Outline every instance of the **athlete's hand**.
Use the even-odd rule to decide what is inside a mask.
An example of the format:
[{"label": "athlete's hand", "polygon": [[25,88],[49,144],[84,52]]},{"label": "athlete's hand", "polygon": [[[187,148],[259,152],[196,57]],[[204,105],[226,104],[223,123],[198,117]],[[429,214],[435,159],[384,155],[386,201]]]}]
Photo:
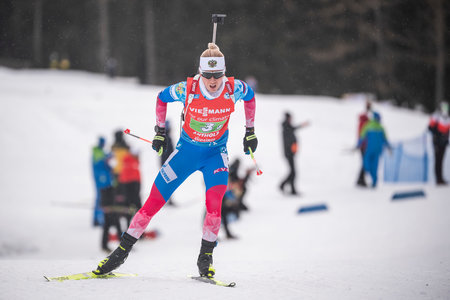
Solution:
[{"label": "athlete's hand", "polygon": [[246,154],[250,154],[249,147],[253,153],[254,151],[255,153],[258,143],[258,141],[256,136],[254,132],[254,127],[250,127],[252,128],[246,128],[246,131],[244,139],[243,138],[244,152]]},{"label": "athlete's hand", "polygon": [[152,142],[152,148],[157,152],[160,157],[165,150],[166,152],[167,146],[167,144],[166,131],[164,127],[155,126],[155,130],[156,134]]}]

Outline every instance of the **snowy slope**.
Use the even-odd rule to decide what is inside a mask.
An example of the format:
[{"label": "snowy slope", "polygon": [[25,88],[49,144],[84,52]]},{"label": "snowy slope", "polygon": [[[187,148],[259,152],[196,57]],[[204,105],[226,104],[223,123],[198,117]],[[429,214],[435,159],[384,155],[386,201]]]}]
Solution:
[{"label": "snowy slope", "polygon": [[[381,185],[375,190],[357,189],[354,185],[360,162],[358,154],[345,151],[354,145],[357,115],[363,108],[363,103],[324,97],[257,95],[256,132],[260,143],[255,156],[264,174],[251,180],[247,202],[251,210],[230,228],[241,238],[234,241],[222,239],[214,254],[217,278],[238,282],[233,290],[190,281],[185,276],[196,273],[196,259],[200,244],[204,189],[201,176],[195,173],[173,196],[180,207],[166,207],[150,222],[149,229],[159,229],[161,237],[152,241],[140,241],[120,271],[139,273],[137,278],[46,283],[42,275],[56,276],[92,270],[105,255],[100,248],[101,229],[91,227],[94,190],[90,166],[90,150],[99,135],[105,135],[110,144],[115,130],[129,128],[136,134],[152,139],[153,135],[155,98],[161,87],[141,86],[131,79],[110,80],[100,75],[71,71],[26,70],[18,71],[0,68],[0,165],[2,169],[0,177],[0,299],[240,299],[450,299],[450,289],[450,188],[426,185]],[[298,185],[303,197],[288,197],[279,193],[278,184],[287,171],[281,148],[280,123],[286,110],[292,111],[295,122],[310,120],[311,126],[300,131],[301,151],[297,161],[300,172]],[[378,103],[389,138],[394,141],[418,136],[425,130],[428,116]],[[129,137],[128,142],[140,153],[143,178],[142,196],[145,200],[159,165],[158,157],[147,143]],[[243,104],[239,103],[230,123],[229,155],[231,160],[239,156],[246,167],[252,167],[252,161],[242,155],[242,139],[244,131]],[[389,201],[394,191],[425,189],[426,198],[397,202]],[[300,215],[296,213],[300,206],[325,202],[329,207],[328,212]],[[169,106],[168,117],[177,127],[181,104],[173,104]]]}]

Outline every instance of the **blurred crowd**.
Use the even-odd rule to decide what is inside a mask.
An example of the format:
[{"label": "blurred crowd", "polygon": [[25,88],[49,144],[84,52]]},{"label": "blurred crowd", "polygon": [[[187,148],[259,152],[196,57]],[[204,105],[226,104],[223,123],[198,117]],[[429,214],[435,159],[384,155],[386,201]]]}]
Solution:
[{"label": "blurred crowd", "polygon": [[[109,152],[105,148],[106,141],[105,137],[99,137],[97,145],[92,150],[92,164],[96,190],[96,196],[94,212],[94,226],[103,226],[103,233],[101,243],[102,249],[109,252],[108,241],[115,240],[122,234],[122,223],[126,222],[127,228],[132,217],[142,205],[140,196],[141,178],[139,167],[139,156],[136,152],[132,151],[124,139],[123,132],[119,130],[114,133],[114,141]],[[116,230],[115,235],[109,232],[113,227]]]},{"label": "blurred crowd", "polygon": [[[400,168],[399,164],[409,164],[406,162],[400,162],[406,154],[410,160],[416,159],[416,166],[411,163],[406,167],[404,172],[415,172],[419,175],[398,177],[396,182],[425,182],[428,180],[427,169],[427,161],[426,138],[423,139],[423,155],[413,158],[409,155],[402,152],[401,144],[395,147],[388,141],[386,130],[382,122],[382,117],[380,113],[374,109],[374,99],[369,95],[363,95],[365,106],[364,111],[358,115],[357,135],[356,144],[349,152],[359,151],[361,158],[361,166],[358,173],[356,185],[363,188],[376,188],[379,182],[379,166],[385,149],[388,155],[392,156],[395,148],[397,157],[391,159],[396,166],[396,171]],[[449,144],[449,132],[450,128],[449,107],[447,102],[442,102],[437,111],[433,113],[430,119],[429,125],[427,129],[431,135],[434,156],[431,156],[434,163],[433,168],[435,181],[437,185],[446,185],[448,184],[443,174],[444,170],[443,164],[446,150]],[[285,112],[284,119],[281,124],[283,141],[283,152],[286,159],[289,172],[287,176],[282,180],[279,186],[280,191],[284,194],[295,195],[300,195],[296,183],[298,180],[298,169],[296,166],[296,155],[298,154],[300,147],[299,141],[295,134],[296,130],[304,128],[310,125],[310,121],[305,121],[301,123],[293,124],[292,112]],[[371,178],[369,182],[367,178]]]},{"label": "blurred crowd", "polygon": [[[92,163],[96,189],[96,196],[94,212],[94,226],[103,226],[101,245],[105,251],[109,251],[108,242],[112,240],[117,240],[122,232],[122,228],[128,227],[132,217],[142,206],[140,194],[141,180],[139,156],[125,141],[123,132],[119,130],[114,133],[114,140],[109,151],[105,149],[106,141],[105,137],[99,137],[97,144],[92,150]],[[361,166],[358,173],[356,185],[365,188],[369,187],[374,188],[378,185],[378,171],[380,161],[384,148],[391,153],[393,148],[389,141],[384,127],[381,122],[381,114],[374,109],[373,101],[369,99],[365,103],[365,110],[358,116],[357,141],[352,151],[359,151],[361,158]],[[229,166],[229,180],[227,189],[222,201],[222,225],[226,239],[234,239],[238,236],[231,230],[229,224],[239,219],[242,212],[249,210],[245,200],[251,175],[255,169],[250,167],[242,171],[240,158],[235,158]],[[281,127],[282,131],[283,151],[289,171],[278,186],[282,194],[298,196],[300,193],[296,185],[298,172],[295,160],[300,148],[300,144],[295,132],[311,125],[307,120],[294,125],[292,112],[285,112]],[[448,144],[450,124],[448,104],[443,102],[438,110],[431,116],[428,129],[431,134],[435,158],[434,163],[434,169],[436,184],[446,186],[447,182],[443,176],[443,162],[446,149]],[[166,127],[168,140],[167,149],[160,157],[161,167],[174,150],[174,145],[171,135],[171,124],[167,120]],[[167,204],[176,207],[177,205],[171,196]],[[156,237],[156,232],[149,232],[148,237]],[[116,234],[110,233],[113,228]],[[369,175],[371,181],[366,180]]]},{"label": "blurred crowd", "polygon": [[[109,242],[117,241],[125,228],[129,226],[130,221],[133,216],[142,205],[140,196],[141,178],[138,153],[132,150],[125,140],[123,132],[119,130],[114,133],[114,140],[109,152],[106,148],[106,138],[102,136],[98,138],[97,144],[92,149],[92,164],[96,190],[96,195],[93,219],[93,226],[103,226],[101,242],[102,249],[109,252]],[[237,235],[231,231],[229,224],[240,219],[242,211],[249,211],[248,207],[245,203],[245,197],[251,175],[255,168],[248,168],[242,171],[240,159],[236,159],[230,164],[228,186],[222,202],[222,224],[226,239],[236,239]],[[169,139],[167,149],[160,158],[161,167],[174,149],[173,142],[170,136],[171,124],[167,120],[166,127]],[[145,233],[142,237],[154,238],[158,234],[154,229]],[[167,204],[177,208],[177,205],[171,197]]]}]

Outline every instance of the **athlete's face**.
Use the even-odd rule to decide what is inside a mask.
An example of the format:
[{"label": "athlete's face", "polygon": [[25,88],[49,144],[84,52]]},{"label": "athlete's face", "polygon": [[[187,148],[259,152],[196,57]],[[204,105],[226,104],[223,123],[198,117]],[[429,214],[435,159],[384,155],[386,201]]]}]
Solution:
[{"label": "athlete's face", "polygon": [[[217,74],[217,75],[213,73],[203,73],[205,74],[201,76],[202,80],[208,91],[208,92],[213,93],[217,91],[220,87],[223,81],[223,78],[221,78],[225,75],[223,73]],[[216,76],[211,76],[209,75],[213,74]],[[209,77],[211,78],[206,78]],[[217,77],[219,78],[214,78]]]}]

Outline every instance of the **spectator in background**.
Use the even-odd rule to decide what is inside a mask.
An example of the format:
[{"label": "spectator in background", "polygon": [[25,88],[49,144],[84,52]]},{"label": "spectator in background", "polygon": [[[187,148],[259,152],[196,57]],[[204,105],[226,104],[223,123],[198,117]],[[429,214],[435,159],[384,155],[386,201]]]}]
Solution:
[{"label": "spectator in background", "polygon": [[59,63],[59,69],[64,70],[68,70],[70,68],[71,64],[69,59],[67,55],[62,57]]},{"label": "spectator in background", "polygon": [[105,142],[104,137],[99,137],[98,145],[93,148],[93,168],[97,191],[97,196],[94,214],[94,225],[103,225],[103,233],[101,243],[102,249],[106,251],[111,251],[108,247],[109,235],[109,231],[112,226],[116,226],[118,235],[120,235],[121,231],[118,217],[114,210],[113,211],[115,195],[113,185],[113,178],[112,169],[109,164],[110,155],[105,154],[104,150]]},{"label": "spectator in background", "polygon": [[[365,111],[361,114],[359,116],[358,128],[357,137],[358,141],[360,137],[362,129],[369,120],[369,114],[371,113],[372,109],[372,104],[370,100],[366,100],[366,104]],[[358,187],[359,186],[366,187],[367,185],[365,179],[365,173],[363,161],[364,159],[364,155],[366,148],[366,141],[363,141],[360,147],[359,148],[361,155],[361,166],[357,182]]]},{"label": "spectator in background", "polygon": [[108,76],[108,77],[112,79],[116,77],[117,71],[117,61],[115,58],[111,57],[107,59],[105,65],[105,71]]},{"label": "spectator in background", "polygon": [[49,57],[49,68],[52,69],[58,69],[59,67],[59,53],[55,51],[52,51]]},{"label": "spectator in background", "polygon": [[236,239],[237,237],[231,233],[228,224],[232,216],[238,218],[239,214],[239,205],[237,197],[236,192],[240,193],[240,187],[238,186],[238,182],[229,181],[228,184],[227,190],[224,195],[222,202],[221,213],[221,221],[226,234],[226,239]]},{"label": "spectator in background", "polygon": [[435,156],[435,171],[436,183],[439,185],[447,185],[447,182],[444,180],[442,167],[445,153],[447,146],[449,142],[449,133],[450,125],[449,110],[448,103],[442,102],[440,106],[440,109],[431,116],[428,129],[431,131],[433,139],[433,144]]},{"label": "spectator in background", "polygon": [[114,162],[113,171],[115,182],[114,184],[117,185],[118,181],[118,178],[122,170],[123,166],[123,160],[124,156],[128,153],[130,148],[129,146],[124,139],[123,132],[119,130],[115,132],[114,137],[115,135],[115,140],[111,148],[111,150]]},{"label": "spectator in background", "polygon": [[94,226],[99,226],[103,225],[104,221],[103,211],[101,209],[101,189],[111,186],[111,169],[107,162],[108,158],[104,151],[105,141],[105,137],[98,137],[98,143],[92,150],[92,161],[93,173],[96,189],[96,198],[95,200],[93,222]]},{"label": "spectator in background", "polygon": [[119,180],[121,174],[124,168],[124,160],[125,156],[129,153],[130,149],[124,138],[123,131],[118,129],[114,134],[115,139],[113,144],[111,148],[112,157],[111,162],[113,169],[113,183],[114,193],[113,202],[108,204],[114,206],[108,210],[114,210],[114,216],[118,218],[119,220],[123,217],[129,220],[129,212],[126,200],[125,191]]},{"label": "spectator in background", "polygon": [[[102,249],[107,252],[111,251],[108,245],[110,238],[110,231],[111,227],[115,227],[117,231],[117,237],[121,236],[122,232],[120,222],[120,212],[116,204],[116,193],[114,188],[112,185],[105,188],[101,190],[101,203],[102,209],[104,213],[104,218],[103,231],[101,243],[102,245]],[[112,182],[112,175],[111,177],[111,184]]]},{"label": "spectator in background", "polygon": [[[166,148],[160,157],[160,163],[161,167],[163,166],[165,161],[169,158],[170,154],[174,151],[174,147],[172,138],[171,137],[171,124],[169,120],[166,120],[165,123],[167,143],[167,150]],[[175,206],[173,199],[173,197],[170,197],[170,198],[167,202],[168,205]]]},{"label": "spectator in background", "polygon": [[285,114],[285,118],[282,124],[282,129],[283,143],[284,153],[288,163],[290,170],[288,176],[282,182],[279,187],[282,192],[284,192],[285,185],[287,184],[291,186],[291,195],[297,195],[298,193],[295,185],[296,171],[294,158],[298,150],[298,146],[297,139],[295,135],[295,130],[303,128],[309,125],[308,121],[304,122],[297,126],[293,126],[291,122],[291,114],[287,112]]},{"label": "spectator in background", "polygon": [[127,151],[123,158],[122,164],[123,164],[121,172],[118,177],[120,194],[124,196],[125,200],[125,205],[127,209],[124,215],[127,220],[128,227],[132,216],[142,207],[140,195],[141,177],[139,167],[139,161],[138,154],[135,154],[130,151]]},{"label": "spectator in background", "polygon": [[236,158],[229,168],[229,177],[227,189],[222,201],[222,208],[221,212],[222,216],[222,224],[225,230],[226,235],[227,239],[236,239],[237,237],[230,232],[228,224],[230,220],[234,219],[239,219],[241,210],[247,211],[248,207],[244,203],[244,197],[246,193],[247,189],[246,185],[254,168],[247,169],[245,177],[241,178],[238,173],[240,164],[240,160]]},{"label": "spectator in background", "polygon": [[236,198],[238,205],[239,211],[243,210],[247,212],[248,208],[247,206],[244,202],[244,197],[246,193],[247,189],[247,183],[251,175],[251,172],[255,169],[251,168],[247,169],[245,176],[245,177],[241,178],[239,175],[239,171],[240,161],[241,160],[237,159],[230,165],[229,170],[229,182],[235,184],[232,186],[236,186],[236,184],[240,187],[239,191],[236,196]]},{"label": "spectator in background", "polygon": [[381,118],[380,114],[376,112],[372,112],[369,120],[363,127],[361,131],[360,139],[358,141],[357,148],[361,148],[364,143],[366,148],[364,152],[363,161],[364,170],[368,172],[372,179],[372,188],[376,187],[377,183],[377,175],[379,162],[379,158],[382,152],[384,147],[388,147],[388,149],[392,149],[387,139],[384,128],[381,124]]}]

